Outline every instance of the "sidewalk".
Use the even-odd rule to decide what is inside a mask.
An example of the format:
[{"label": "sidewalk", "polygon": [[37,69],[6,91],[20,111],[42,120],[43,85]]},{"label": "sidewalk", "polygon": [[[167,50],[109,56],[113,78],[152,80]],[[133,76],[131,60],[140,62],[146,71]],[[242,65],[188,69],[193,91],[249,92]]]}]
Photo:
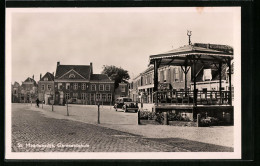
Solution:
[{"label": "sidewalk", "polygon": [[[223,146],[229,147],[233,147],[233,132],[234,127],[232,126],[201,127],[183,127],[175,126],[153,125],[137,125],[137,113],[125,113],[121,111],[116,112],[112,107],[108,106],[100,106],[100,120],[101,124],[98,125],[113,129],[130,133],[143,136],[149,138],[179,138],[184,139]],[[91,105],[69,105],[69,112],[70,116],[66,116],[66,106],[54,106],[54,112],[51,111],[51,106],[45,104],[42,110],[41,108],[30,107],[34,110],[40,111],[42,113],[46,116],[51,118],[72,120],[87,123],[93,124],[97,125],[97,106]]]}]

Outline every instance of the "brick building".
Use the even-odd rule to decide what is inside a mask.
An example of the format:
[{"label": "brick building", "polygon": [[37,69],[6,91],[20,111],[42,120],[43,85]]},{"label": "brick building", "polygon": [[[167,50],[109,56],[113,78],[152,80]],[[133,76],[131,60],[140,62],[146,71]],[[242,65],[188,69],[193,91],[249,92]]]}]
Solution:
[{"label": "brick building", "polygon": [[104,104],[108,104],[113,101],[114,89],[114,82],[109,79],[107,75],[101,74],[93,74],[93,67],[91,62],[90,65],[62,65],[58,61],[54,80],[55,100],[55,104],[63,104],[67,101],[68,103],[87,104],[96,104],[99,102]]},{"label": "brick building", "polygon": [[19,83],[18,82],[14,82],[14,84],[12,84],[12,103],[20,103],[21,89],[21,87]]},{"label": "brick building", "polygon": [[[154,67],[150,65],[145,71],[141,73],[136,77],[135,77],[130,85],[131,85],[130,96],[134,101],[139,101],[140,103],[140,97],[142,97],[144,103],[153,103],[153,99],[154,77]],[[159,81],[158,89],[165,89],[170,90],[184,91],[185,87],[184,76],[185,78],[184,73],[180,66],[163,66],[158,69],[158,83]],[[187,74],[187,89],[191,88],[190,87],[191,76],[191,72],[190,70]]]},{"label": "brick building", "polygon": [[119,86],[115,89],[115,93],[114,94],[116,100],[118,97],[125,97],[129,96],[129,88],[128,83],[121,82],[120,84],[119,82]]},{"label": "brick building", "polygon": [[31,101],[34,102],[37,98],[37,84],[35,80],[34,79],[34,75],[32,78],[28,77],[24,82],[23,81],[21,87],[20,102],[23,103],[30,103]]},{"label": "brick building", "polygon": [[50,104],[50,100],[52,100],[54,93],[54,74],[52,74],[48,72],[42,77],[41,73],[40,76],[40,80],[38,82],[38,98],[40,101],[44,101],[45,104]]}]

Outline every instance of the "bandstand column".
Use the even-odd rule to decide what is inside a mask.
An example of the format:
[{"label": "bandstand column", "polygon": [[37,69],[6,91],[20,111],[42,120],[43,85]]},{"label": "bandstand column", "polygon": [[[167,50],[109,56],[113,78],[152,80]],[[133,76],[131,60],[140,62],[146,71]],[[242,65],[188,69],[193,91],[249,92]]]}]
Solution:
[{"label": "bandstand column", "polygon": [[157,95],[158,87],[158,61],[156,58],[154,61],[154,86],[153,90],[155,93],[155,103],[158,104],[158,99]]},{"label": "bandstand column", "polygon": [[232,105],[232,90],[231,77],[231,66],[232,68],[231,64],[231,60],[230,58],[228,62],[229,68],[229,104]]},{"label": "bandstand column", "polygon": [[193,62],[193,77],[194,83],[193,96],[194,100],[193,98],[193,105],[196,106],[197,106],[197,97],[196,82],[196,64],[194,59]]},{"label": "bandstand column", "polygon": [[222,71],[222,62],[220,62],[219,65],[219,86],[220,100],[220,104],[223,104],[222,97],[222,73],[221,75]]}]

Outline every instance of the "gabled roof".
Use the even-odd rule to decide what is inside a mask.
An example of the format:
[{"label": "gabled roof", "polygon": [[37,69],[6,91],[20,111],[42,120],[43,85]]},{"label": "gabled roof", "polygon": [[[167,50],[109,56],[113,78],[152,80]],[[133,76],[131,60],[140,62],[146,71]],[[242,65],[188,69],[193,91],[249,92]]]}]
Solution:
[{"label": "gabled roof", "polygon": [[37,84],[35,80],[29,77],[23,82],[22,83],[23,86],[23,83],[33,83],[35,87],[36,85],[37,87]]},{"label": "gabled roof", "polygon": [[21,85],[19,83],[15,81],[13,85],[15,87],[19,87]]},{"label": "gabled roof", "polygon": [[92,74],[91,77],[90,81],[95,81],[99,82],[97,81],[104,82],[115,82],[111,80],[110,80],[108,76],[105,74]]},{"label": "gabled roof", "polygon": [[33,79],[29,77],[23,82],[31,82],[35,83],[37,82]]},{"label": "gabled roof", "polygon": [[58,65],[56,71],[55,79],[59,79],[61,77],[65,74],[72,70],[73,70],[82,76],[86,79],[90,79],[90,75],[91,71],[90,66],[86,65]]},{"label": "gabled roof", "polygon": [[44,78],[48,78],[48,81],[54,81],[54,75],[48,72],[40,79],[40,81],[44,81]]}]

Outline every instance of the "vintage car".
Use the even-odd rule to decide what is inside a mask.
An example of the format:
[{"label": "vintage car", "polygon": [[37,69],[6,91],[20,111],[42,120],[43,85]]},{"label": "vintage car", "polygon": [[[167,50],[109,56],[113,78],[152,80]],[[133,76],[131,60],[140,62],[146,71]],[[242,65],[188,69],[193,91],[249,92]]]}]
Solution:
[{"label": "vintage car", "polygon": [[120,97],[116,99],[114,107],[117,112],[117,109],[121,109],[125,111],[123,112],[127,112],[132,110],[133,111],[137,112],[138,110],[138,105],[137,101],[136,103],[131,100],[133,99],[126,97]]}]

